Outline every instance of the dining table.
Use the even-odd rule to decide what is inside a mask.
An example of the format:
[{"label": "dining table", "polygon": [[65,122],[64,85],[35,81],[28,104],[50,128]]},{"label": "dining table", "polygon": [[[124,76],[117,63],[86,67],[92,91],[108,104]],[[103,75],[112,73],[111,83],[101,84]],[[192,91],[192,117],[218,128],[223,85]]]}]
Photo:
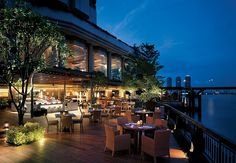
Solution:
[{"label": "dining table", "polygon": [[134,139],[134,152],[136,153],[140,153],[141,149],[141,136],[145,134],[146,131],[152,131],[154,132],[156,128],[156,126],[152,124],[146,124],[130,123],[126,123],[122,125],[123,131],[126,133],[131,133],[131,136],[133,133]]},{"label": "dining table", "polygon": [[[70,116],[75,117],[77,116],[73,113],[68,113],[66,114],[62,114],[65,116]],[[61,118],[61,114],[60,113],[56,113],[55,116],[55,118]]]},{"label": "dining table", "polygon": [[59,118],[60,120],[59,121],[60,131],[68,131],[63,129],[62,128],[62,123],[61,118],[62,114],[64,116],[71,116],[72,118],[77,116],[73,113],[69,113],[68,111],[62,111],[61,113],[57,113],[55,114],[55,118]]}]

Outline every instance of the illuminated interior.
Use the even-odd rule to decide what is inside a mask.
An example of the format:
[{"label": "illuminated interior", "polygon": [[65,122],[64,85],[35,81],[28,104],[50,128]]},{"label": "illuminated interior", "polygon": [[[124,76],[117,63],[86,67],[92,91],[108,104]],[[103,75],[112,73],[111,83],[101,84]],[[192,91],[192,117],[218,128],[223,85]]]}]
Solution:
[{"label": "illuminated interior", "polygon": [[86,45],[82,43],[76,42],[76,44],[70,44],[69,46],[72,51],[72,56],[68,57],[65,64],[65,67],[68,68],[75,70],[79,70],[85,72],[89,71],[88,70],[88,49]]},{"label": "illuminated interior", "polygon": [[111,63],[112,61],[111,68],[111,79],[114,80],[119,80],[119,82],[122,78],[122,64],[121,57],[116,56],[112,56]]},{"label": "illuminated interior", "polygon": [[94,71],[99,71],[104,73],[105,75],[106,77],[107,75],[107,56],[106,51],[99,49],[94,49]]}]

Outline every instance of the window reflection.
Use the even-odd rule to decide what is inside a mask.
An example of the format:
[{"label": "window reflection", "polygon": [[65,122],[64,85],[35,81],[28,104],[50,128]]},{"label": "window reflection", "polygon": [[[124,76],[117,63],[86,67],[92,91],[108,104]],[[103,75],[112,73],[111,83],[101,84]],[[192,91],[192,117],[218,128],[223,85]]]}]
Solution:
[{"label": "window reflection", "polygon": [[119,80],[119,82],[122,78],[122,73],[121,69],[122,65],[121,57],[117,56],[112,56],[111,65],[112,63],[111,68],[111,79],[114,80]]},{"label": "window reflection", "polygon": [[65,65],[66,68],[70,68],[71,69],[83,71],[87,72],[88,70],[88,48],[85,44],[76,42],[76,44],[69,44],[69,46],[72,51],[73,55],[67,58]]},{"label": "window reflection", "polygon": [[99,49],[94,49],[94,71],[99,71],[104,73],[105,75],[106,77],[107,75],[107,55],[105,50]]},{"label": "window reflection", "polygon": [[48,47],[44,52],[42,56],[43,56],[43,59],[47,66],[47,67],[56,66],[56,62],[57,58],[55,54],[56,54],[56,51],[54,51],[54,56],[53,53],[53,48],[52,47]]}]

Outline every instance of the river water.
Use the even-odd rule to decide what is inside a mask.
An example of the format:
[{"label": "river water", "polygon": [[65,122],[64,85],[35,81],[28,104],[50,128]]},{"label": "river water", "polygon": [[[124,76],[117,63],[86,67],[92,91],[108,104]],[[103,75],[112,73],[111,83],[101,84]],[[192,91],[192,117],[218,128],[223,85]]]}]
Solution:
[{"label": "river water", "polygon": [[202,95],[202,112],[201,123],[206,127],[212,130],[226,138],[231,140],[232,142],[236,144],[236,95]]}]

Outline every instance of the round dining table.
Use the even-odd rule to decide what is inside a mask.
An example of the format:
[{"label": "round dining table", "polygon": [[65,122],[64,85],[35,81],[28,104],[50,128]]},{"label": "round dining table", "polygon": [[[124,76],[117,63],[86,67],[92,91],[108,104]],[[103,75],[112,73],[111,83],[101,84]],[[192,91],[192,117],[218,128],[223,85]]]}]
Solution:
[{"label": "round dining table", "polygon": [[134,135],[134,148],[135,153],[139,153],[141,148],[141,135],[144,135],[145,131],[155,131],[156,127],[155,125],[149,124],[145,124],[129,123],[125,123],[127,124],[123,124],[122,127],[125,132],[130,133]]}]

